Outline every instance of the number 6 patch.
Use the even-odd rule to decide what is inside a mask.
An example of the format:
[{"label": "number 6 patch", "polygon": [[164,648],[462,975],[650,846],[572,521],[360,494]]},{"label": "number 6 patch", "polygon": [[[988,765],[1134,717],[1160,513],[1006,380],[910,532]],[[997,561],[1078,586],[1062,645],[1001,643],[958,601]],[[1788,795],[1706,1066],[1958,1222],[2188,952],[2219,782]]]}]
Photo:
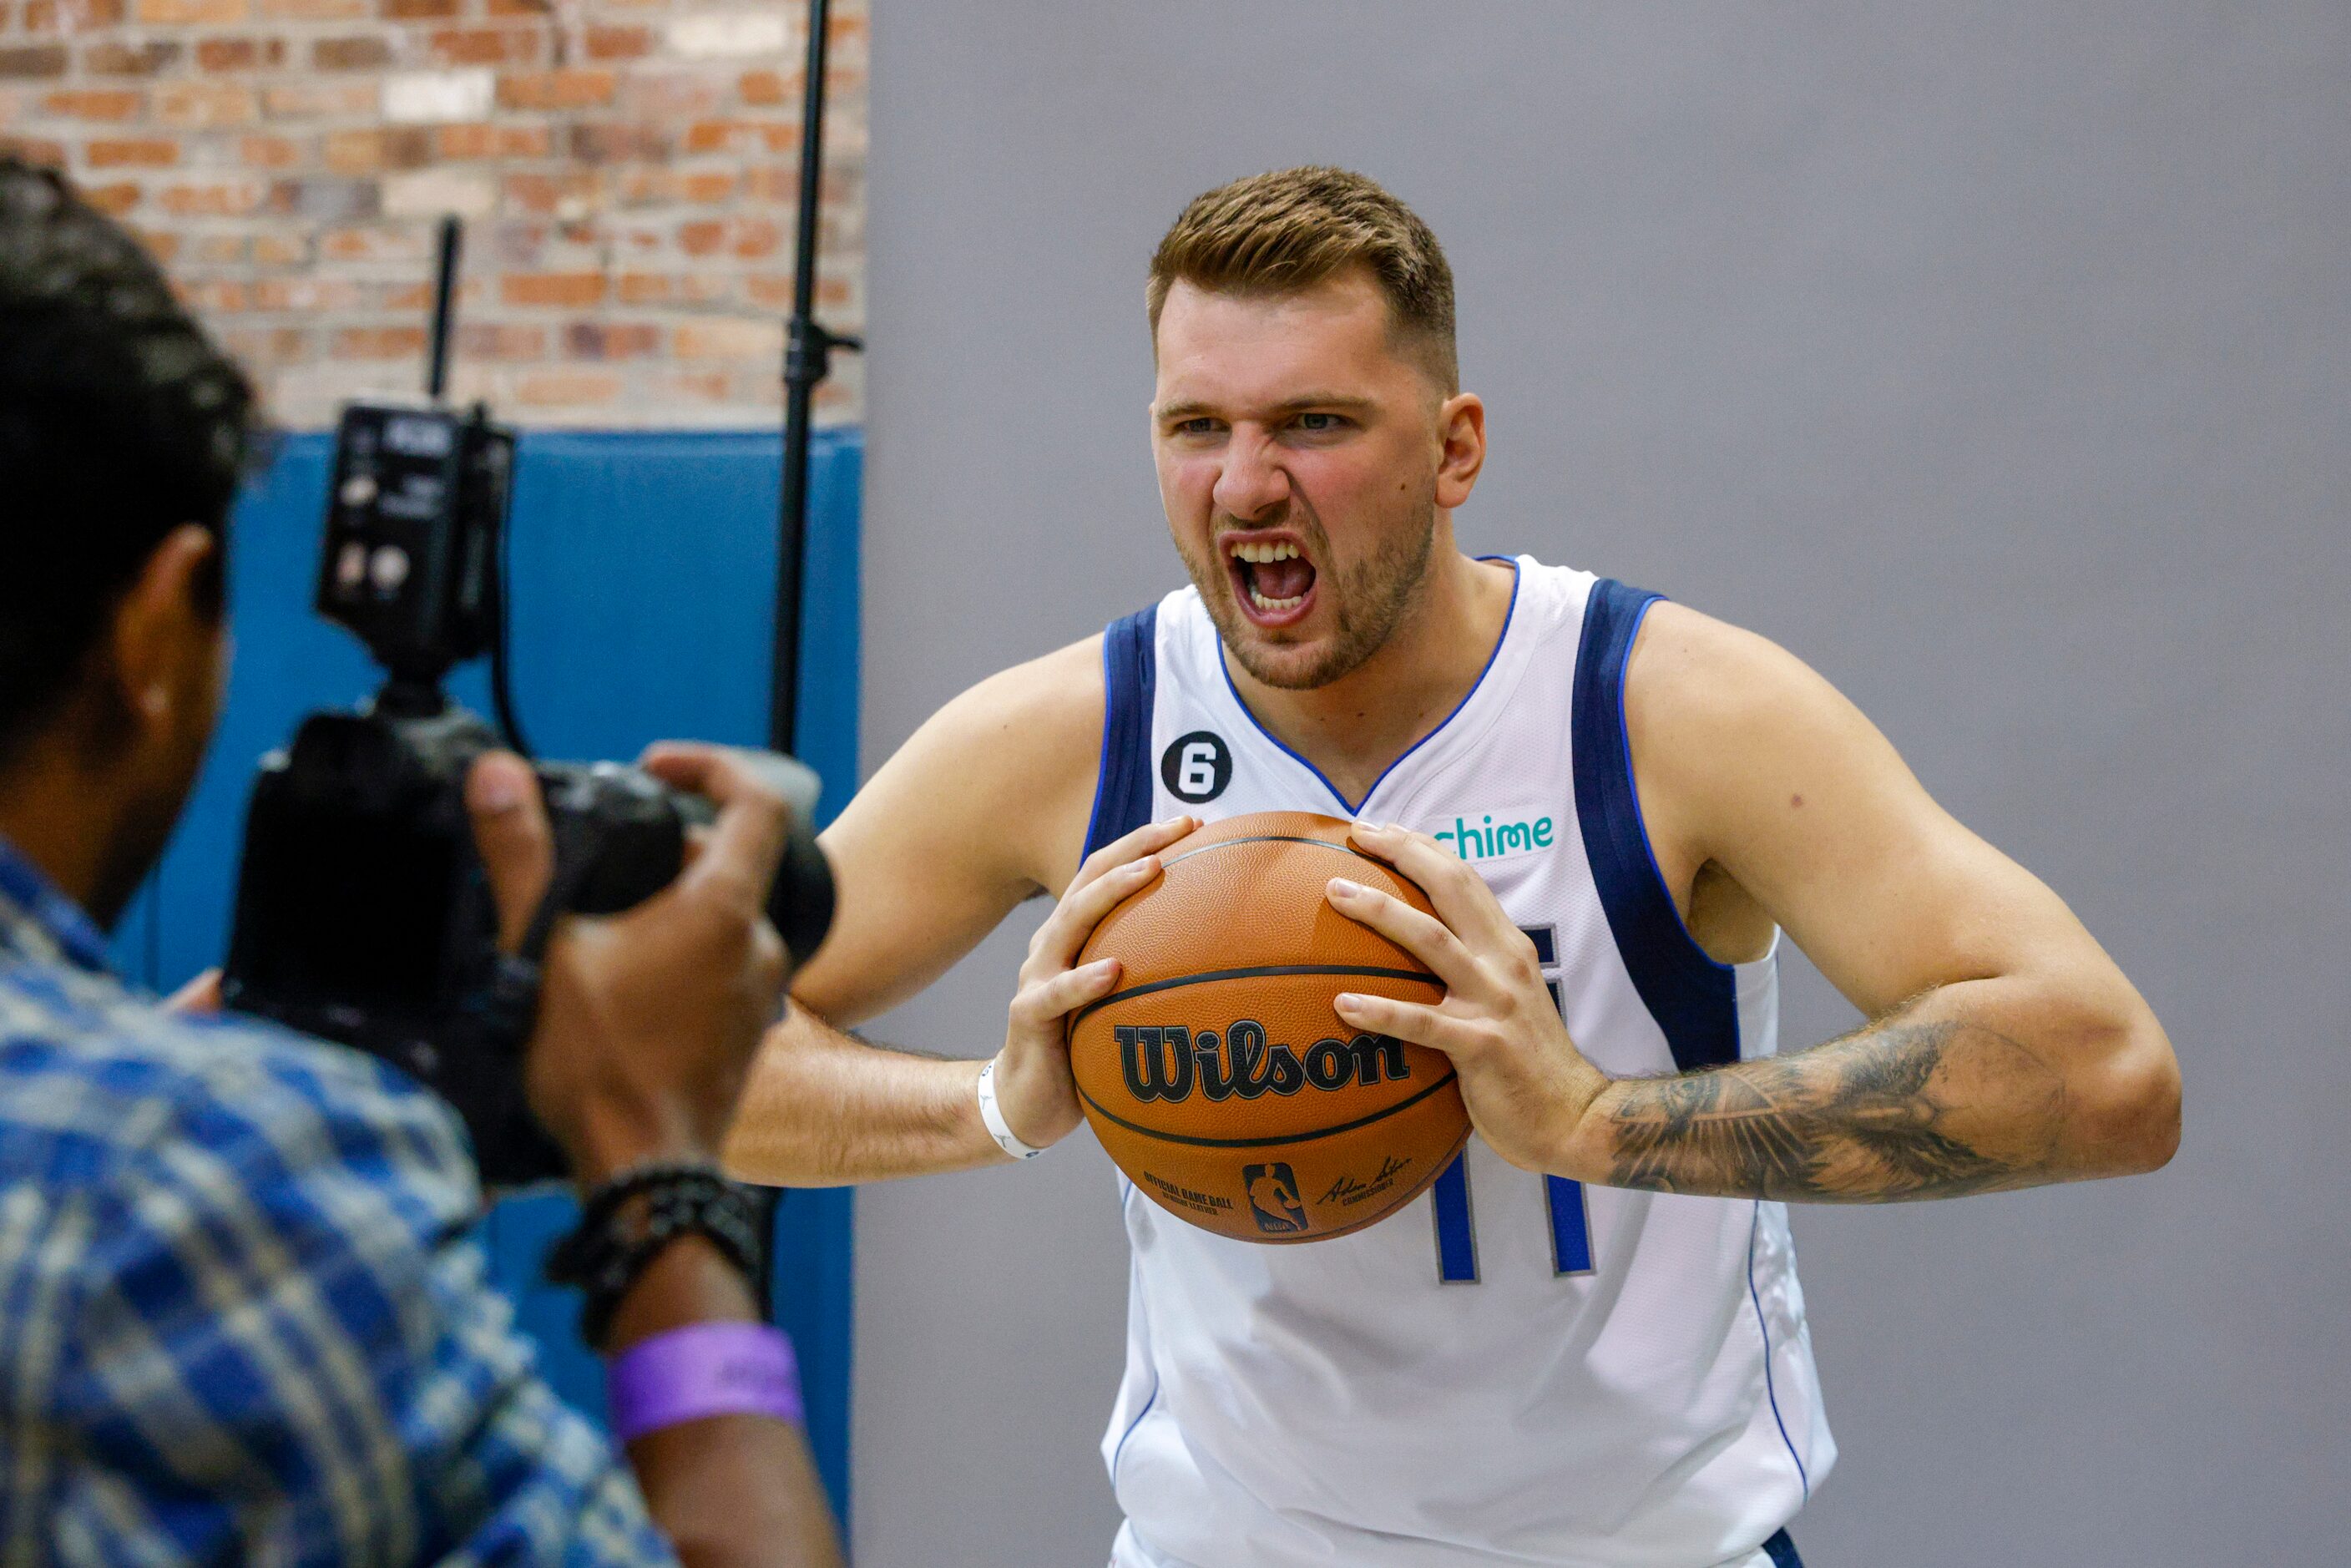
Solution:
[{"label": "number 6 patch", "polygon": [[1196,730],[1173,741],[1162,756],[1160,771],[1163,783],[1171,794],[1188,803],[1202,803],[1215,799],[1227,789],[1232,775],[1232,758],[1223,738],[1213,732]]}]

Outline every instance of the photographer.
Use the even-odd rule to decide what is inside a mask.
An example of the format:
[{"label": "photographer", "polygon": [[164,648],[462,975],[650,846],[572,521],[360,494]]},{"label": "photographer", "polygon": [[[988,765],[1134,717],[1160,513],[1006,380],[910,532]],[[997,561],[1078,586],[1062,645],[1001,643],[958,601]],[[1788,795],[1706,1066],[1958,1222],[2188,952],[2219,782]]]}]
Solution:
[{"label": "photographer", "polygon": [[[101,935],[160,854],[201,762],[225,685],[225,525],[248,442],[248,386],[174,302],[163,277],[129,237],[47,174],[0,158],[0,1561],[668,1561],[705,1563],[837,1562],[830,1521],[794,1413],[782,1341],[749,1325],[757,1298],[731,1249],[693,1231],[660,1246],[606,1292],[619,1419],[635,1486],[601,1439],[538,1379],[471,1237],[480,1193],[457,1122],[435,1098],[369,1056],[240,1019],[171,1012],[109,974]],[[584,1188],[644,1167],[708,1162],[781,987],[785,956],[761,907],[785,831],[787,809],[756,772],[718,747],[671,746],[647,756],[649,772],[716,802],[718,819],[677,881],[626,915],[556,925],[528,1061],[528,1096]],[[496,754],[474,768],[466,792],[508,951],[519,945],[552,871],[553,844],[529,767]],[[751,1392],[726,1379],[747,1357],[762,1373]]]}]

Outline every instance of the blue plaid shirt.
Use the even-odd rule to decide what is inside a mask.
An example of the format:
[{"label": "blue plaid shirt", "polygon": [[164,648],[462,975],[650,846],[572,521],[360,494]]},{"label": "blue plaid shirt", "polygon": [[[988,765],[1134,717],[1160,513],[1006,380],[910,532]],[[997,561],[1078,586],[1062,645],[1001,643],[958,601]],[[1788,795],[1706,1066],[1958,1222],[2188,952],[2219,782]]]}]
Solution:
[{"label": "blue plaid shirt", "polygon": [[3,841],[0,847],[0,1563],[671,1563],[634,1484],[601,1437],[540,1381],[472,1235],[480,1200],[460,1126],[429,1093],[367,1056],[253,1022],[168,1016],[108,972],[102,939],[87,917]]}]

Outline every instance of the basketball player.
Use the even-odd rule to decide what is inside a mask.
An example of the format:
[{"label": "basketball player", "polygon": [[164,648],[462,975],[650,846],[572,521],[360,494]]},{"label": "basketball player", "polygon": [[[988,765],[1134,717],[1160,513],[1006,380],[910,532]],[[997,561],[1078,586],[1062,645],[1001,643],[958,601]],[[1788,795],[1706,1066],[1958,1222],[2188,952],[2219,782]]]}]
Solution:
[{"label": "basketball player", "polygon": [[[1453,538],[1486,455],[1483,405],[1458,388],[1450,272],[1428,228],[1374,183],[1326,168],[1245,179],[1192,202],[1155,253],[1147,294],[1157,362],[1151,438],[1168,525],[1192,583],[1092,639],[983,681],[936,715],[881,769],[826,836],[843,890],[835,936],[794,987],[802,1006],[767,1041],[729,1150],[740,1173],[780,1184],[860,1181],[1010,1161],[1064,1138],[1081,1119],[1062,1043],[1063,1015],[1117,987],[1114,961],[1072,966],[1090,928],[1198,821],[1295,809],[1356,818],[1353,842],[1426,889],[1437,918],[1336,878],[1331,904],[1416,952],[1449,987],[1441,1006],[1343,998],[1343,1020],[1449,1053],[1477,1133],[1458,1166],[1405,1210],[1361,1232],[1301,1247],[1249,1246],[1191,1227],[1121,1184],[1134,1260],[1128,1366],[1103,1449],[1127,1521],[1113,1549],[1118,1568],[1546,1564],[1765,1568],[1798,1561],[1784,1528],[1833,1464],[1782,1205],[1925,1199],[2154,1169],[2176,1146],[2179,1084],[2168,1039],[2135,989],[2051,890],[1938,809],[1864,716],[1797,660],[1763,640],[1619,583],[1528,559],[1469,559]],[[839,1031],[921,989],[1028,896],[1058,895],[1020,972],[1003,1050],[987,1065],[889,1052]],[[1774,954],[1783,930],[1871,1021],[1810,1051],[1776,1050]]]}]

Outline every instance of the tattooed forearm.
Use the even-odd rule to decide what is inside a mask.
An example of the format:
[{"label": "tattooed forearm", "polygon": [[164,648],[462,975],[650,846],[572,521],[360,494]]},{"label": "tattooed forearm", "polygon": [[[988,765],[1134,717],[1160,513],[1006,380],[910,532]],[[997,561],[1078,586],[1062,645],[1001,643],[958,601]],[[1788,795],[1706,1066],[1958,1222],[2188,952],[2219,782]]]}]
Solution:
[{"label": "tattooed forearm", "polygon": [[1808,1201],[1869,1202],[1950,1197],[2050,1180],[2065,1095],[2061,1077],[2019,1041],[1982,1026],[1957,1020],[1917,1020],[1897,1015],[1805,1052],[1660,1079],[1623,1081],[1605,1099],[1613,1185],[1648,1190]]}]

